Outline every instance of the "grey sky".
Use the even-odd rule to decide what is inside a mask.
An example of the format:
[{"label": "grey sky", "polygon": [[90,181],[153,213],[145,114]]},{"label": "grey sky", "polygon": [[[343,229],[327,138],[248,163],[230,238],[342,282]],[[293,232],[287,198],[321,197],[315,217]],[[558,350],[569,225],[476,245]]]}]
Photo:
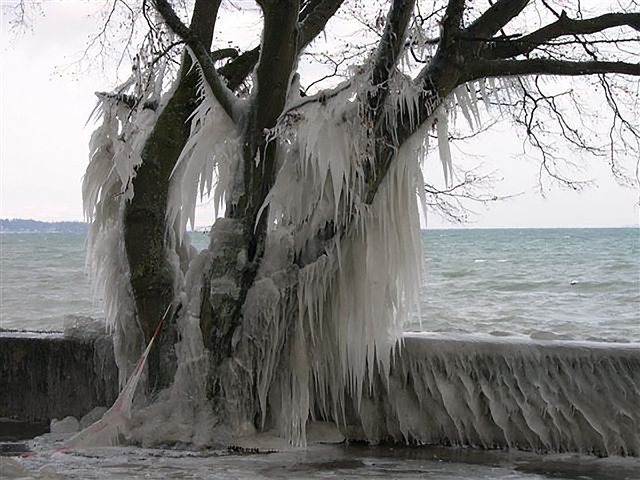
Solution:
[{"label": "grey sky", "polygon": [[[0,78],[1,127],[0,148],[0,218],[26,217],[47,220],[82,219],[80,184],[87,159],[87,145],[93,126],[83,127],[94,105],[94,90],[108,90],[115,82],[115,75],[110,67],[105,71],[90,62],[74,63],[81,56],[89,36],[99,29],[98,12],[101,2],[85,2],[77,0],[45,2],[42,16],[35,18],[33,30],[16,37],[9,31],[8,18],[3,8]],[[551,187],[543,198],[538,191],[536,162],[515,157],[521,150],[521,142],[508,127],[503,125],[494,132],[481,136],[463,147],[466,153],[479,154],[477,158],[455,150],[453,160],[471,164],[484,163],[486,168],[499,171],[503,179],[497,187],[500,193],[524,193],[516,198],[486,207],[478,206],[472,227],[570,226],[623,226],[639,224],[638,191],[619,187],[611,177],[605,163],[595,163],[582,175],[598,179],[598,186],[579,193]],[[241,30],[248,28],[256,20],[235,14],[233,24],[226,22],[222,28],[229,31],[241,25]],[[441,175],[438,158],[434,155],[426,161],[434,175]],[[197,224],[213,223],[205,206],[198,217]],[[429,218],[429,227],[447,226],[437,217]],[[121,80],[126,76],[127,71],[121,71]]]}]

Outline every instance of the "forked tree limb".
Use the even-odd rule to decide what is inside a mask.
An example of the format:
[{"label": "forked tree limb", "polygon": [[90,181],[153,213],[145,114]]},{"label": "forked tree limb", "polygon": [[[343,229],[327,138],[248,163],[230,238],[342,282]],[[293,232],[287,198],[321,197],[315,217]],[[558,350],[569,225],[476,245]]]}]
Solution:
[{"label": "forked tree limb", "polygon": [[264,23],[261,50],[255,76],[256,85],[252,96],[255,108],[256,122],[255,126],[259,132],[266,128],[272,128],[283,109],[288,94],[292,72],[296,65],[298,54],[298,22],[299,0],[270,0],[261,2],[264,16]]},{"label": "forked tree limb", "polygon": [[[299,14],[300,28],[300,32],[298,46],[300,52],[319,35],[323,30],[328,22],[341,6],[344,0],[318,0],[309,3]],[[258,46],[241,54],[239,57],[219,69],[219,72],[226,80],[228,88],[235,91],[254,69],[258,61],[260,54],[260,47]]]},{"label": "forked tree limb", "polygon": [[196,0],[191,18],[190,29],[193,33],[205,47],[209,48],[212,43],[221,0]]},{"label": "forked tree limb", "polygon": [[575,35],[586,35],[598,33],[611,28],[627,26],[640,32],[640,13],[608,13],[597,17],[586,19],[572,19],[563,13],[556,21],[520,38],[504,41],[499,41],[482,53],[485,58],[508,58],[528,54],[538,47],[562,36]]},{"label": "forked tree limb", "polygon": [[374,86],[388,89],[387,82],[394,70],[404,47],[407,27],[415,5],[415,0],[394,0],[388,14],[383,34],[375,53],[374,62],[371,79]]},{"label": "forked tree limb", "polygon": [[299,47],[300,51],[310,44],[324,29],[327,23],[335,14],[345,0],[318,0],[310,4],[308,8],[301,11],[299,20],[301,24],[300,29],[300,38]]},{"label": "forked tree limb", "polygon": [[216,70],[215,65],[208,48],[196,34],[180,20],[170,3],[166,0],[153,0],[153,4],[169,28],[177,35],[183,39],[195,57],[197,59],[205,79],[219,103],[230,118],[237,121],[240,115],[239,109],[237,106],[237,100],[230,89],[229,90]]}]

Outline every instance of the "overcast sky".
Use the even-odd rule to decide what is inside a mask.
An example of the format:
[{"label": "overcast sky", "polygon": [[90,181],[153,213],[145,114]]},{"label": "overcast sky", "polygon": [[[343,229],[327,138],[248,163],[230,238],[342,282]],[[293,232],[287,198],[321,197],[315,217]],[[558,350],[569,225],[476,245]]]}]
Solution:
[{"label": "overcast sky", "polygon": [[[0,76],[1,133],[0,142],[0,218],[33,218],[43,220],[82,220],[81,195],[81,180],[87,161],[88,140],[93,127],[84,125],[95,104],[94,90],[107,90],[117,82],[112,68],[101,69],[97,62],[75,62],[81,58],[89,37],[99,29],[99,2],[72,0],[52,1],[44,4],[43,15],[33,18],[32,30],[16,36],[10,29],[5,0],[0,0],[3,5]],[[483,163],[486,169],[499,170],[502,179],[497,187],[501,193],[522,193],[518,197],[486,207],[478,206],[471,227],[546,227],[627,226],[639,224],[638,191],[619,187],[611,177],[606,164],[595,162],[583,175],[597,180],[598,186],[576,193],[553,186],[541,197],[537,182],[538,166],[534,159],[524,160],[518,157],[523,142],[505,125],[465,146],[463,153],[454,149],[454,163],[462,157],[469,164]],[[222,27],[226,30],[250,26],[256,20],[235,14],[232,21],[227,20]],[[212,223],[206,206],[199,215],[197,223],[202,225]],[[436,157],[427,161],[434,174],[441,175]],[[433,216],[429,220],[429,227],[440,227],[448,225]],[[121,81],[127,75],[121,72]]]}]

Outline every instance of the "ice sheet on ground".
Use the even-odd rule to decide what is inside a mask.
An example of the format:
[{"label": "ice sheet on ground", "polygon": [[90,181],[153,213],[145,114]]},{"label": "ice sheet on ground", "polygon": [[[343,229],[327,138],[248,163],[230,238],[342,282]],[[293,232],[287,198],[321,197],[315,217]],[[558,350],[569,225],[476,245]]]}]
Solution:
[{"label": "ice sheet on ground", "polygon": [[141,449],[137,448],[110,448],[79,451],[72,453],[45,453],[25,459],[0,457],[0,470],[6,479],[30,478],[47,480],[62,478],[93,480],[190,478],[195,479],[339,478],[348,479],[381,478],[385,479],[476,480],[481,478],[519,480],[568,479],[601,480],[624,480],[637,478],[640,471],[640,459],[607,459],[570,455],[542,456],[524,453],[447,448],[412,448],[325,446],[314,446],[308,448],[270,454],[240,454],[217,450],[194,451]]}]

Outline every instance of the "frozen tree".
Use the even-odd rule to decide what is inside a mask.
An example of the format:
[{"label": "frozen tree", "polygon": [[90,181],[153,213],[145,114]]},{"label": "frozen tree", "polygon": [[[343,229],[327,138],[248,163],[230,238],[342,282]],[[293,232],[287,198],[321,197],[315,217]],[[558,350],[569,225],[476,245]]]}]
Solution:
[{"label": "frozen tree", "polygon": [[[100,124],[91,141],[91,159],[84,182],[85,211],[93,223],[90,235],[90,260],[98,288],[104,291],[123,382],[166,311],[170,312],[149,358],[149,390],[155,402],[140,419],[164,419],[155,432],[180,441],[205,441],[209,432],[225,427],[235,435],[273,428],[294,444],[303,444],[309,418],[330,419],[340,424],[361,414],[360,396],[375,383],[384,387],[394,353],[401,350],[402,324],[416,306],[420,277],[419,205],[435,204],[451,210],[446,200],[475,195],[471,189],[481,174],[457,175],[452,165],[448,136],[462,121],[473,130],[494,119],[510,118],[542,155],[541,171],[571,187],[581,186],[564,173],[558,137],[584,154],[606,157],[620,182],[636,185],[640,134],[637,112],[640,15],[637,2],[588,2],[572,0],[498,0],[485,2],[393,0],[375,5],[355,0],[259,0],[253,8],[260,12],[264,29],[256,47],[242,52],[227,48],[211,48],[221,1],[197,0],[194,4],[151,0],[127,8],[150,26],[135,61],[132,78],[113,92],[99,94]],[[190,248],[186,232],[199,195],[211,195],[224,213],[213,224],[209,248],[198,254]],[[369,35],[330,55],[313,49],[318,36],[332,29],[341,14],[362,24]],[[433,134],[447,184],[443,190],[424,185],[421,167]],[[299,66],[308,57],[326,64],[327,77],[309,79]],[[589,117],[596,93],[602,99],[595,118]]]}]

